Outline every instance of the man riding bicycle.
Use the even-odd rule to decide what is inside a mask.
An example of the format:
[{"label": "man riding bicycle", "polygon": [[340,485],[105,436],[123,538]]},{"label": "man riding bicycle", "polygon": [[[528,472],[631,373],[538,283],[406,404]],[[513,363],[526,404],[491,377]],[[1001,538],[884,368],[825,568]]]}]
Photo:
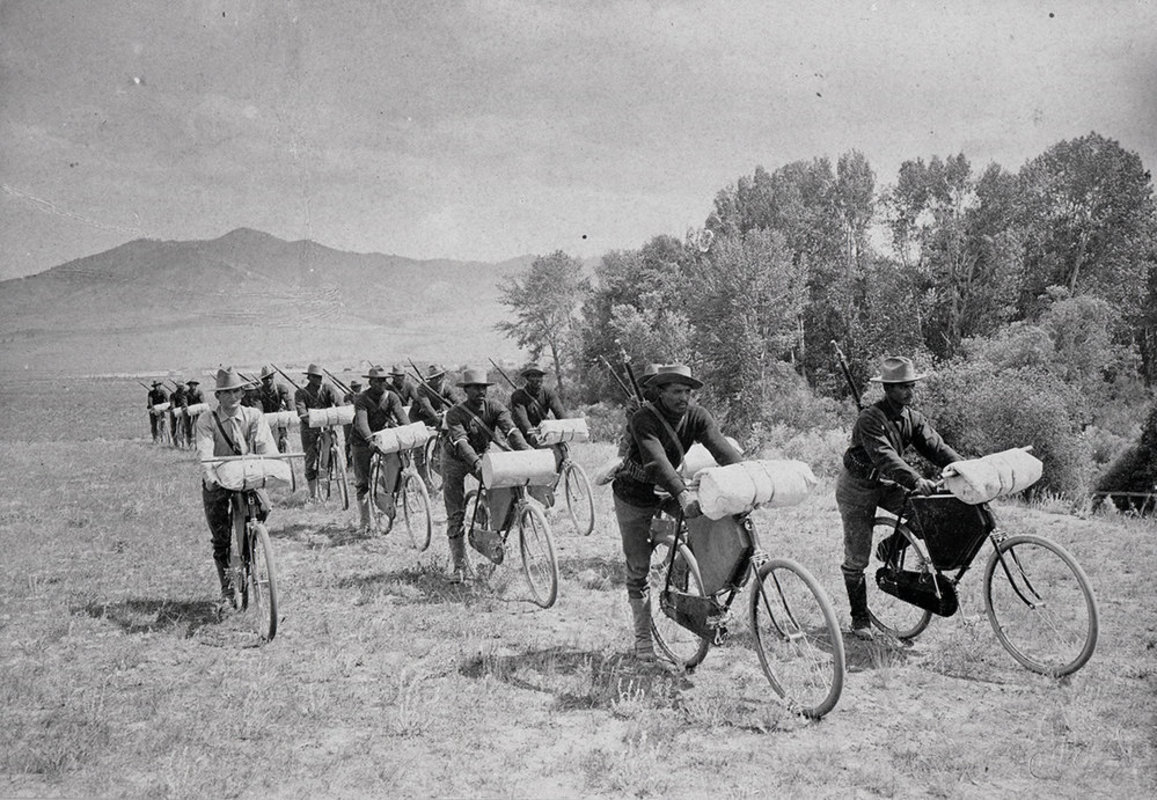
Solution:
[{"label": "man riding bicycle", "polygon": [[[355,478],[356,496],[359,513],[359,531],[365,533],[369,530],[370,522],[369,495],[372,452],[372,434],[388,427],[406,425],[407,421],[399,396],[388,387],[389,375],[382,366],[373,366],[365,376],[369,382],[369,388],[355,398],[355,414],[351,435],[351,449]],[[393,491],[402,466],[398,452],[382,455],[382,468],[386,489],[381,495],[382,501],[388,504],[385,514],[392,519],[396,512],[393,503]]]}]

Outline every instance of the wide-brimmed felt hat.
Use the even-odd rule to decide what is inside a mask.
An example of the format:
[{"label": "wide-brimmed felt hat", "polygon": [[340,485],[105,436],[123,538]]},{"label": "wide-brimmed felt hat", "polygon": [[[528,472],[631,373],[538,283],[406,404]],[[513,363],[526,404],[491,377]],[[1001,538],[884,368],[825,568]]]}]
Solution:
[{"label": "wide-brimmed felt hat", "polygon": [[276,372],[271,366],[267,365],[263,366],[260,372],[260,378],[263,379],[275,376]]},{"label": "wide-brimmed felt hat", "polygon": [[215,390],[216,392],[247,388],[249,386],[248,382],[244,381],[232,367],[219,369],[216,374]]},{"label": "wide-brimmed felt hat", "polygon": [[430,364],[428,370],[426,377],[430,379],[441,376],[445,374],[445,369],[443,366],[436,364]]},{"label": "wide-brimmed felt hat", "polygon": [[188,385],[199,385],[200,381],[196,378],[192,378],[186,381],[187,386]]},{"label": "wide-brimmed felt hat", "polygon": [[882,363],[880,375],[871,378],[869,381],[883,383],[901,383],[914,382],[926,378],[927,374],[918,374],[911,359],[903,357],[885,357]]},{"label": "wide-brimmed felt hat", "polygon": [[649,363],[645,367],[641,376],[638,381],[641,387],[645,387],[655,375],[661,365],[657,363]]},{"label": "wide-brimmed felt hat", "polygon": [[488,379],[488,374],[485,368],[474,367],[465,369],[461,378],[456,385],[461,388],[472,385],[479,385],[488,386],[493,384]]},{"label": "wide-brimmed felt hat", "polygon": [[354,379],[356,380],[351,380],[349,384],[351,388],[358,387],[362,386],[362,385],[361,381]]},{"label": "wide-brimmed felt hat", "polygon": [[367,373],[362,376],[368,379],[383,379],[387,378],[394,373],[388,372],[383,366],[377,365],[373,365]]},{"label": "wide-brimmed felt hat", "polygon": [[538,375],[545,376],[546,372],[540,365],[532,362],[523,367],[520,373],[520,377],[526,377],[537,374]]},{"label": "wide-brimmed felt hat", "polygon": [[309,375],[321,377],[324,377],[324,373],[318,364],[314,363],[310,363],[304,373],[305,375]]},{"label": "wide-brimmed felt hat", "polygon": [[692,377],[690,369],[687,365],[679,364],[658,365],[655,374],[648,380],[648,385],[659,387],[672,383],[678,383],[689,386],[693,389],[700,389],[704,383]]},{"label": "wide-brimmed felt hat", "polygon": [[404,367],[400,364],[394,364],[391,368],[389,373],[391,376],[396,375],[401,376],[405,376],[406,373]]},{"label": "wide-brimmed felt hat", "polygon": [[154,380],[151,385],[154,387],[162,386],[164,385],[162,381],[158,380]]}]

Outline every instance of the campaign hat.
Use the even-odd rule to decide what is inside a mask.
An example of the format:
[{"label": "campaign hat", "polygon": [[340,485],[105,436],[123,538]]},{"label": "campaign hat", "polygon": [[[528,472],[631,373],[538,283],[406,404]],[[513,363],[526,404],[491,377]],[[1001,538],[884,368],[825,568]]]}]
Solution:
[{"label": "campaign hat", "polygon": [[261,368],[260,374],[260,378],[263,379],[270,377],[274,377],[276,374],[276,370],[274,370],[272,366],[266,365]]},{"label": "campaign hat", "polygon": [[250,385],[240,377],[232,367],[219,369],[216,374],[215,389],[216,392],[247,388]]},{"label": "campaign hat", "polygon": [[658,366],[655,373],[648,381],[648,385],[661,387],[669,383],[679,383],[689,386],[693,389],[700,389],[703,385],[702,381],[692,377],[690,369],[687,365],[679,364],[667,364]]},{"label": "campaign hat", "polygon": [[472,385],[478,385],[489,386],[493,384],[488,379],[487,369],[479,367],[472,367],[464,370],[461,380],[457,384],[458,387],[464,387]]},{"label": "campaign hat", "polygon": [[186,383],[188,385],[199,385],[199,380],[195,377],[187,380]]},{"label": "campaign hat", "polygon": [[656,374],[660,366],[658,363],[648,363],[644,369],[642,374],[638,381],[641,387],[645,387]]},{"label": "campaign hat", "polygon": [[324,373],[319,365],[315,363],[310,363],[304,373],[306,375],[313,376],[324,377]]},{"label": "campaign hat", "polygon": [[430,379],[441,376],[445,374],[445,369],[443,366],[436,364],[430,364],[425,378]]},{"label": "campaign hat", "polygon": [[354,388],[361,387],[362,385],[361,381],[355,379],[350,381],[350,389]]},{"label": "campaign hat", "polygon": [[883,358],[880,375],[871,378],[870,381],[887,384],[892,383],[903,383],[914,382],[926,378],[927,374],[918,374],[911,359],[893,356]]},{"label": "campaign hat", "polygon": [[373,365],[368,372],[361,377],[369,379],[384,379],[389,377],[392,373],[387,371],[384,366],[377,365]]},{"label": "campaign hat", "polygon": [[162,381],[158,380],[154,380],[151,385],[155,388],[155,387],[162,386],[164,385]]},{"label": "campaign hat", "polygon": [[406,373],[404,367],[400,364],[393,364],[390,370],[389,375],[405,376]]},{"label": "campaign hat", "polygon": [[546,375],[546,371],[538,364],[533,362],[528,364],[521,370],[520,375],[521,377],[525,377],[536,374],[544,376]]}]

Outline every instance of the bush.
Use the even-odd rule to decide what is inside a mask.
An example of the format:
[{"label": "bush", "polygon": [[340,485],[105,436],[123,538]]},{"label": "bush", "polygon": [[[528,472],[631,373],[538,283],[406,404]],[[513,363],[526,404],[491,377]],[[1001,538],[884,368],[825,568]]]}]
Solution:
[{"label": "bush", "polygon": [[814,429],[798,431],[784,425],[778,425],[761,432],[757,445],[749,452],[758,453],[754,458],[767,459],[794,459],[807,463],[818,476],[835,477],[842,466],[843,453],[848,447],[850,432],[845,429]]},{"label": "bush", "polygon": [[624,408],[604,402],[600,402],[593,404],[579,407],[572,413],[586,418],[592,441],[617,442],[624,431],[626,416]]},{"label": "bush", "polygon": [[1053,493],[1071,496],[1086,495],[1091,475],[1089,445],[1080,432],[1086,413],[1084,401],[1077,391],[1049,374],[1031,368],[997,371],[987,362],[949,365],[930,378],[920,399],[921,408],[948,443],[965,457],[974,457],[1014,447],[1031,445],[1035,456],[1044,462],[1044,476],[1031,490],[1030,494]]}]

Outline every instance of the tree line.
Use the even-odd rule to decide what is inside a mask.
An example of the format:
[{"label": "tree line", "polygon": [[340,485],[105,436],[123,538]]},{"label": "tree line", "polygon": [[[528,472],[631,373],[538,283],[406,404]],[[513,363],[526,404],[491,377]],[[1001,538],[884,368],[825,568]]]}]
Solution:
[{"label": "tree line", "polygon": [[607,252],[588,278],[580,261],[560,251],[538,258],[527,271],[499,286],[513,317],[499,327],[535,356],[549,360],[563,389],[575,400],[591,402],[619,393],[602,361],[687,361],[706,379],[708,400],[736,435],[747,435],[783,409],[784,396],[839,401],[848,395],[830,343],[840,343],[859,382],[867,381],[883,354],[905,353],[948,377],[969,372],[975,380],[1000,378],[1076,404],[1056,423],[1080,429],[1096,422],[1096,409],[1157,379],[1157,219],[1150,176],[1138,155],[1095,133],[1057,143],[1013,173],[994,163],[977,172],[964,154],[904,161],[893,184],[881,187],[867,159],[857,151],[789,163],[769,172],[761,166],[718,192],[703,228],[715,235],[708,249],[700,232],[656,236],[638,249]]}]

